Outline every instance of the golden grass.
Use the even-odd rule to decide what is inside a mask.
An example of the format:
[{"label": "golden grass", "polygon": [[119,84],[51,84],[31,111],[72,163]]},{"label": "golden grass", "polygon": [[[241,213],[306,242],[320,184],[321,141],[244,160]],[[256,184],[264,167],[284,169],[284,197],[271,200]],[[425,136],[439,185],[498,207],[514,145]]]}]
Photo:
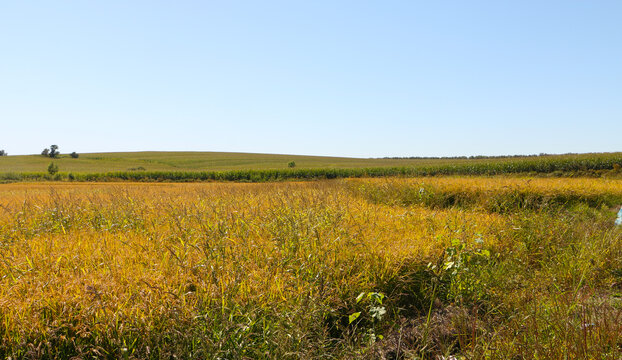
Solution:
[{"label": "golden grass", "polygon": [[2,354],[19,358],[87,356],[117,357],[128,354],[137,357],[162,357],[177,353],[181,357],[244,356],[293,357],[329,352],[326,319],[336,311],[347,311],[360,291],[383,291],[393,300],[403,295],[390,293],[394,284],[404,278],[405,271],[415,272],[436,261],[456,238],[475,251],[484,247],[499,252],[513,247],[517,237],[513,218],[479,209],[433,209],[422,206],[399,206],[371,202],[351,189],[363,186],[406,186],[418,189],[421,184],[432,184],[437,188],[479,192],[494,192],[509,188],[523,188],[546,193],[609,194],[622,195],[622,181],[592,179],[444,179],[358,180],[265,184],[116,184],[60,183],[0,185],[0,330]]},{"label": "golden grass", "polygon": [[488,178],[476,177],[445,177],[427,178],[409,178],[399,179],[395,178],[379,179],[352,179],[347,181],[353,184],[375,184],[406,185],[418,188],[429,185],[442,189],[470,192],[487,191],[491,193],[510,190],[526,190],[548,194],[569,193],[575,193],[580,195],[601,194],[609,194],[622,195],[622,179],[562,178],[505,177],[492,177]]}]

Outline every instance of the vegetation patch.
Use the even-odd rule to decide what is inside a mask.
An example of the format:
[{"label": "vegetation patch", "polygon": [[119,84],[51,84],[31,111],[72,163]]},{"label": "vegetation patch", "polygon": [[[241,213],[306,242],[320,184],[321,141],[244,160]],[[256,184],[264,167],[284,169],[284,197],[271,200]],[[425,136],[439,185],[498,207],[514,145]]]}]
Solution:
[{"label": "vegetation patch", "polygon": [[513,178],[470,178],[438,179],[417,178],[413,179],[397,179],[354,181],[348,182],[350,190],[374,203],[405,206],[420,205],[436,209],[456,207],[467,209],[480,209],[491,212],[508,213],[522,210],[549,211],[576,207],[609,208],[622,204],[622,183],[618,180],[606,180],[599,182],[584,179],[568,180]]},{"label": "vegetation patch", "polygon": [[[360,358],[435,359],[446,357],[481,359],[522,358],[619,358],[622,344],[620,293],[622,261],[622,230],[613,224],[616,210],[608,207],[620,194],[620,180],[599,179],[541,179],[439,178],[423,187],[445,199],[444,192],[461,190],[465,201],[412,201],[406,187],[418,190],[425,179],[361,179],[299,183],[225,184],[54,183],[6,184],[0,187],[0,318],[0,357],[17,359],[94,358],[327,358]],[[515,189],[556,199],[530,207],[513,200],[499,212],[485,197],[512,198]]]},{"label": "vegetation patch", "polygon": [[[429,176],[487,176],[510,175],[557,177],[621,177],[620,166],[622,162],[622,153],[551,155],[520,157],[490,157],[429,159],[425,158],[407,159],[359,159],[280,155],[221,153],[122,153],[70,155],[61,157],[55,149],[54,161],[58,168],[58,179],[67,180],[72,173],[72,181],[167,181],[171,182],[222,181],[264,182],[291,179],[301,180],[368,177],[386,177],[399,176],[406,177]],[[49,180],[45,171],[49,163],[44,156],[10,156],[0,157],[0,181],[12,181]],[[135,170],[143,168],[139,173]]]}]

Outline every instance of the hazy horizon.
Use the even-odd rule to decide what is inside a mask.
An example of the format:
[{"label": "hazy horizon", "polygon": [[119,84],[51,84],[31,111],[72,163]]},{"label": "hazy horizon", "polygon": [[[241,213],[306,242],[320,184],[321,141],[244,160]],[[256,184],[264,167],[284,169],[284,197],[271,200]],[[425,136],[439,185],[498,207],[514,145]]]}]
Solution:
[{"label": "hazy horizon", "polygon": [[[578,155],[595,154],[609,154],[618,153],[621,151],[603,152],[595,152],[577,153],[573,152],[559,153],[508,154],[488,155],[481,154],[473,155],[459,155],[437,156],[384,156],[364,157],[350,156],[328,155],[301,154],[285,153],[266,153],[244,152],[232,151],[228,152],[208,151],[202,151],[198,150],[194,151],[176,150],[166,151],[168,150],[139,150],[135,151],[112,151],[90,152],[81,152],[77,155],[104,154],[108,153],[113,154],[120,153],[124,154],[131,153],[219,153],[263,155],[303,156],[318,157],[350,158],[355,159],[387,159],[394,158],[398,159],[419,158],[426,159],[441,158],[463,158],[492,157],[523,157],[546,156]],[[40,156],[40,153],[31,153],[29,154],[8,154],[8,156]],[[60,155],[68,155],[74,151],[63,151],[59,148]]]}]

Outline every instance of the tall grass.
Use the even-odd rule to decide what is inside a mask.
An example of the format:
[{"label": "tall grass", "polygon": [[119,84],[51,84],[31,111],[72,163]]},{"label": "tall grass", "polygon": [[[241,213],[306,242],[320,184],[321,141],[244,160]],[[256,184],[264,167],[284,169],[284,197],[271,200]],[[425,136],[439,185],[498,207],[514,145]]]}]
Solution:
[{"label": "tall grass", "polygon": [[446,208],[457,207],[465,209],[482,209],[489,212],[509,213],[524,210],[551,211],[583,205],[594,208],[614,207],[622,203],[622,183],[618,180],[558,179],[509,178],[484,179],[480,178],[462,179],[425,178],[399,179],[348,181],[349,190],[375,203],[406,206],[413,205],[420,205],[432,208]]},{"label": "tall grass", "polygon": [[[72,183],[4,184],[0,189],[0,357],[18,359],[90,358],[284,358],[427,358],[456,355],[477,359],[508,358],[619,358],[622,339],[619,296],[622,279],[622,232],[612,226],[615,214],[608,207],[620,197],[621,181],[597,179],[454,179],[436,179],[428,185],[441,200],[446,192],[458,190],[475,200],[454,203],[409,201],[408,187],[419,193],[422,179],[322,181],[306,183],[234,184],[102,184]],[[507,198],[508,187],[557,199],[573,194],[571,203],[562,199],[549,208],[542,202],[537,206],[507,206],[503,212],[487,205],[486,197]]]}]

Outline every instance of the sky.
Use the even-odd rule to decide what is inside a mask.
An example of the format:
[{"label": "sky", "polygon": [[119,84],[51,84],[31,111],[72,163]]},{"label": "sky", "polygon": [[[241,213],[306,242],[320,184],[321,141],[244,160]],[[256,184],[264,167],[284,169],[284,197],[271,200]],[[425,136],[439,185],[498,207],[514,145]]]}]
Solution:
[{"label": "sky", "polygon": [[126,1],[4,1],[0,2],[0,147],[11,155],[40,153],[42,149],[56,143],[62,152],[157,151],[221,151],[364,157],[405,156],[453,156],[622,151],[622,1],[461,1],[341,1],[337,0],[301,1]]}]

